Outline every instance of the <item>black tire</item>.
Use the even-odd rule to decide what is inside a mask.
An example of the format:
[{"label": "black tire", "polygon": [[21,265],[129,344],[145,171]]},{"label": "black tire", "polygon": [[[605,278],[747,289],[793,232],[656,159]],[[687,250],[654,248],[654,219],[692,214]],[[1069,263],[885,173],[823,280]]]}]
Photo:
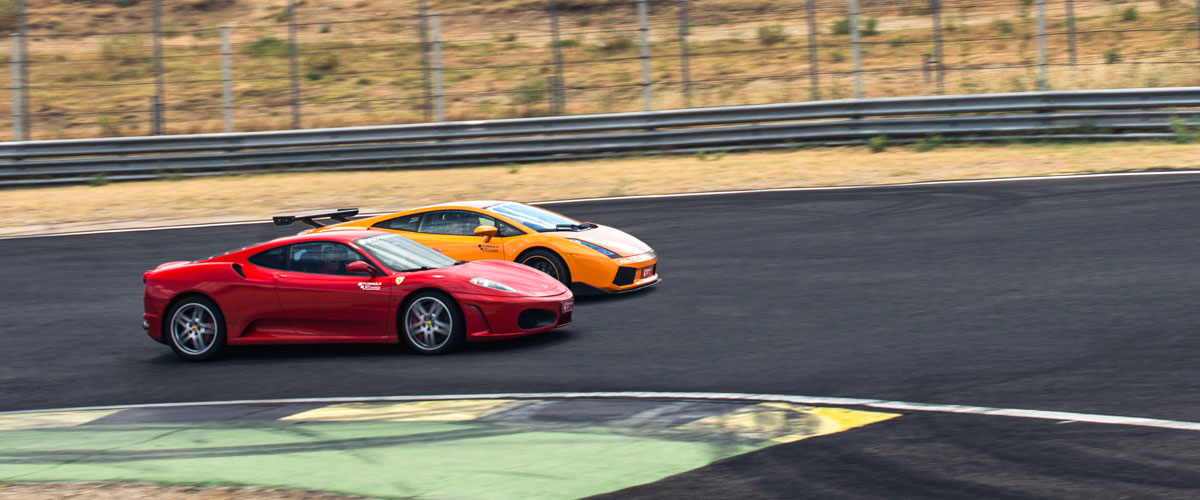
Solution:
[{"label": "black tire", "polygon": [[188,361],[199,362],[211,359],[219,355],[226,348],[226,325],[222,312],[215,302],[206,297],[196,295],[187,297],[174,304],[165,316],[163,332],[167,342],[177,356]]},{"label": "black tire", "polygon": [[398,334],[409,347],[421,354],[432,355],[448,353],[460,347],[465,339],[465,319],[459,306],[451,296],[442,292],[429,290],[411,295],[398,314]]},{"label": "black tire", "polygon": [[523,264],[534,268],[556,279],[569,287],[572,285],[569,267],[556,253],[542,249],[531,249],[521,254],[516,260],[517,263]]}]

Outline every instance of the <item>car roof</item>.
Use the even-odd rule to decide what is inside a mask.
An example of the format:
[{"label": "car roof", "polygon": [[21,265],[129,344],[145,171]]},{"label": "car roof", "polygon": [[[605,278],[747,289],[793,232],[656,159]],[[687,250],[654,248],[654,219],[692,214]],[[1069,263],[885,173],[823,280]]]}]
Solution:
[{"label": "car roof", "polygon": [[364,229],[357,230],[343,229],[337,230],[313,232],[278,238],[264,244],[286,243],[287,244],[299,242],[315,240],[334,241],[348,243],[361,238],[386,234],[379,231]]},{"label": "car roof", "polygon": [[459,207],[464,207],[481,209],[498,204],[510,202],[503,200],[471,200],[469,201],[463,201],[439,204],[422,207],[412,210],[420,210],[432,208]]}]

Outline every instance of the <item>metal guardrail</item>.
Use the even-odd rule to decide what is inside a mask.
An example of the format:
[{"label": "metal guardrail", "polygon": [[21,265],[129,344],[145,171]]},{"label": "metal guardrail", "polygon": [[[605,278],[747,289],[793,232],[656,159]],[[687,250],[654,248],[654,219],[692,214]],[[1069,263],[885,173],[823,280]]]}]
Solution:
[{"label": "metal guardrail", "polygon": [[0,186],[82,183],[102,174],[108,180],[151,179],[166,176],[195,176],[270,170],[331,170],[424,167],[594,158],[623,154],[649,154],[791,147],[808,144],[854,144],[882,135],[900,143],[939,134],[946,141],[1044,138],[1113,140],[1168,137],[1172,119],[1200,116],[1200,87],[1181,88],[1045,92],[829,101],[612,114],[263,132],[62,140],[0,143]]}]

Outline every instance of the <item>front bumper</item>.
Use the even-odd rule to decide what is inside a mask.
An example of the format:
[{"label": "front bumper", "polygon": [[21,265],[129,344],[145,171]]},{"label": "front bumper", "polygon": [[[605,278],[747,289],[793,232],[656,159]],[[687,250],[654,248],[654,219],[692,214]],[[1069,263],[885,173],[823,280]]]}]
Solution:
[{"label": "front bumper", "polygon": [[[572,323],[574,299],[570,291],[558,295],[546,297],[512,297],[493,295],[460,294],[455,296],[461,306],[466,324],[466,337],[468,341],[475,341],[510,338],[536,334]],[[570,303],[570,309],[564,312],[564,306]]]},{"label": "front bumper", "polygon": [[624,293],[648,287],[657,284],[660,280],[657,265],[658,259],[655,252],[616,259],[607,258],[599,255],[571,255],[572,289],[577,293],[587,295]]}]

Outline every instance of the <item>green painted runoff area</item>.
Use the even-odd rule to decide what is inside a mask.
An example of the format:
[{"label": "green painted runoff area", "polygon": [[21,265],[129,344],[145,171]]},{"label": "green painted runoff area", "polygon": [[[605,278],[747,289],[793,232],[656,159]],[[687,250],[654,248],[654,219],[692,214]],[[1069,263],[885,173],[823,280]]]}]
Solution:
[{"label": "green painted runoff area", "polygon": [[773,445],[768,441],[745,440],[709,442],[682,439],[669,433],[625,434],[598,427],[572,428],[510,426],[476,422],[264,422],[217,424],[103,424],[36,430],[0,431],[0,481],[131,481],[189,485],[245,485],[315,490],[367,496],[436,499],[474,498],[574,499],[638,485],[708,465],[714,461]]}]

